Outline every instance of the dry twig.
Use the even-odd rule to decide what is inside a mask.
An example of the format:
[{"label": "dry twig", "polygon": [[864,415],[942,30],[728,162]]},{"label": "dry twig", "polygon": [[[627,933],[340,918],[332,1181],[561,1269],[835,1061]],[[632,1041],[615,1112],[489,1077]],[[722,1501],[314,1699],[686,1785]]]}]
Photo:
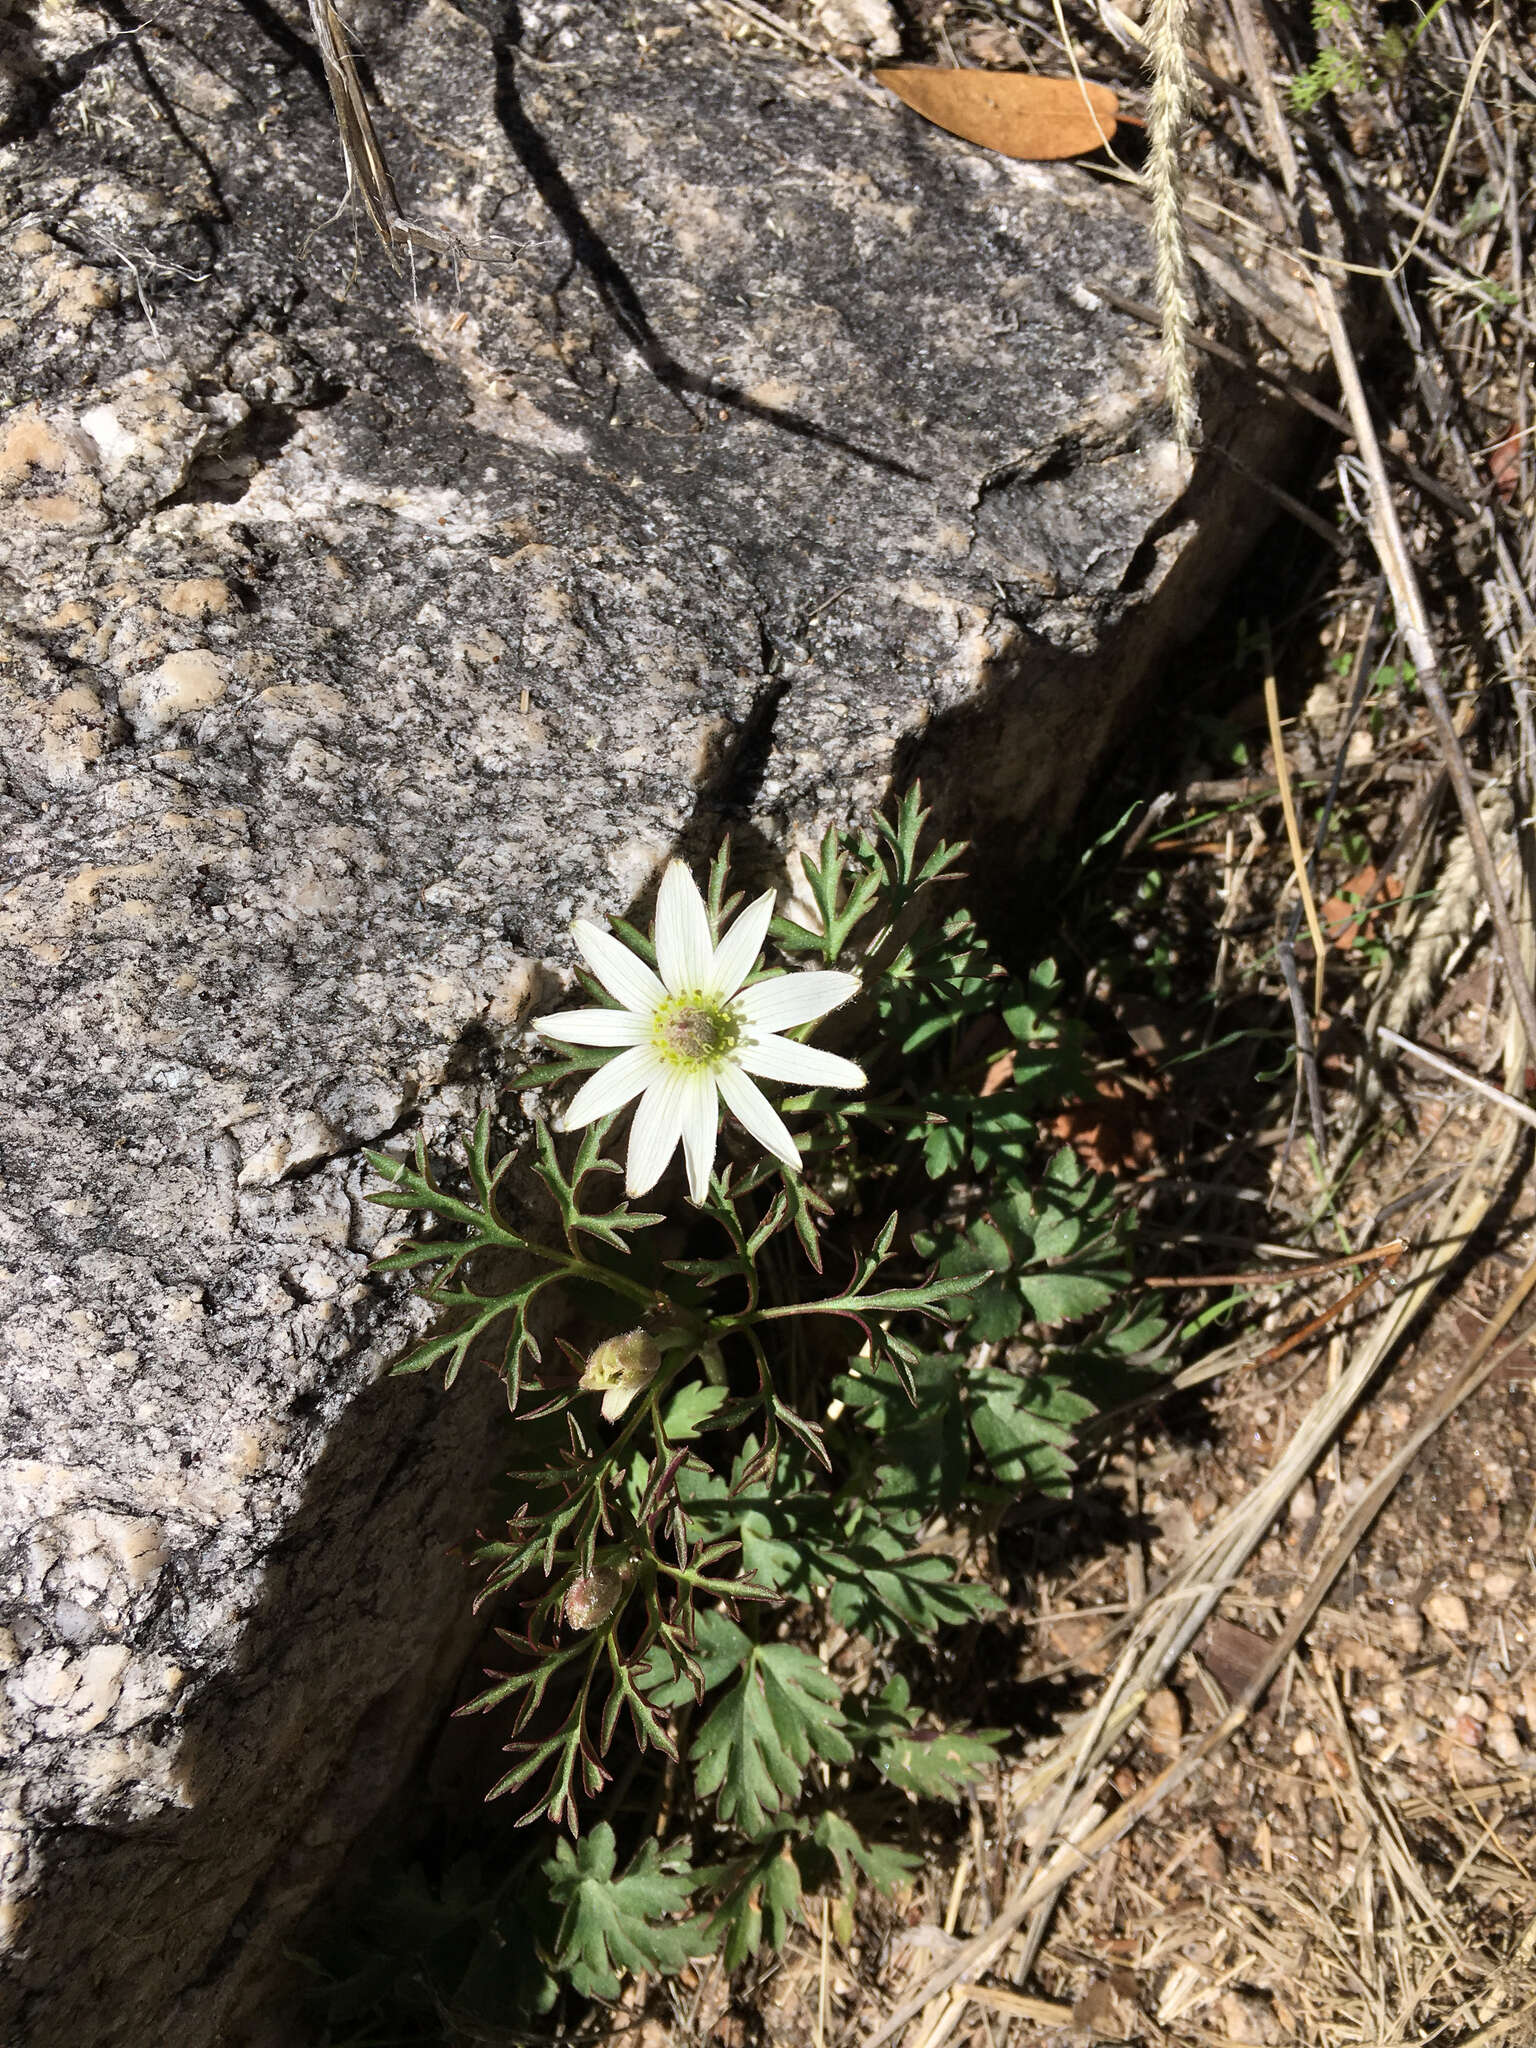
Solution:
[{"label": "dry twig", "polygon": [[[1038,1851],[1019,1886],[987,1929],[955,1951],[916,1992],[867,2037],[862,2048],[880,2048],[931,2002],[987,1966],[1025,1919],[1192,1776],[1245,1722],[1305,1632],[1349,1557],[1427,1436],[1416,1431],[1409,1454],[1392,1461],[1390,1485],[1378,1480],[1356,1509],[1312,1581],[1308,1594],[1250,1684],[1221,1724],[1106,1818],[1094,1819],[1096,1790],[1108,1779],[1107,1758],[1144,1703],[1187,1648],[1304,1476],[1314,1469],[1388,1354],[1426,1307],[1444,1276],[1493,1206],[1514,1153],[1515,1135],[1507,1131],[1497,1146],[1486,1137],[1462,1172],[1433,1245],[1416,1259],[1413,1275],[1352,1362],[1306,1416],[1277,1464],[1251,1493],[1190,1548],[1173,1580],[1151,1599],[1096,1708],[1033,1774],[1026,1801],[1058,1777],[1064,1779],[1052,1832],[1064,1839],[1044,1868]],[[1536,1281],[1534,1261],[1448,1396],[1436,1405],[1430,1432],[1496,1368],[1487,1354]]]},{"label": "dry twig", "polygon": [[1387,1027],[1378,1027],[1377,1036],[1396,1046],[1412,1059],[1466,1087],[1532,1128],[1536,1128],[1536,1110],[1479,1076],[1468,1072],[1431,1050],[1421,1047]]}]

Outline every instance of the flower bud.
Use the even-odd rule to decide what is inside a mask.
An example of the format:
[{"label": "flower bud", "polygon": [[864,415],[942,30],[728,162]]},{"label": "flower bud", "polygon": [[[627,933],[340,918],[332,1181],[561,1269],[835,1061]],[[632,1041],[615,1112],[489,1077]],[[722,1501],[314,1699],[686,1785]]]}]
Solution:
[{"label": "flower bud", "polygon": [[612,1617],[623,1595],[628,1574],[620,1570],[602,1566],[574,1581],[567,1591],[564,1604],[567,1622],[572,1628],[583,1631],[599,1627]]},{"label": "flower bud", "polygon": [[581,1390],[602,1393],[601,1412],[604,1420],[612,1422],[620,1418],[636,1396],[654,1378],[662,1362],[662,1352],[654,1337],[640,1328],[601,1341],[590,1354],[578,1384]]}]

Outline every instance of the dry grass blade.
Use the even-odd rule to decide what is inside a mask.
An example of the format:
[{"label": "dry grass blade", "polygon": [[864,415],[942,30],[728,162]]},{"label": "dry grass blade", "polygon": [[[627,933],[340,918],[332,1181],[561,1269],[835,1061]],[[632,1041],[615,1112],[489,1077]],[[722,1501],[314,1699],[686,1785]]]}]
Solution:
[{"label": "dry grass blade", "polygon": [[1314,1278],[1324,1277],[1359,1265],[1380,1264],[1389,1269],[1394,1267],[1408,1248],[1407,1240],[1395,1238],[1380,1246],[1272,1271],[1227,1272],[1194,1276],[1153,1276],[1142,1281],[1142,1285],[1156,1289],[1223,1287],[1253,1287],[1287,1285]]},{"label": "dry grass blade", "polygon": [[1061,1780],[1047,1837],[1061,1842],[1047,1864],[1038,1850],[1013,1894],[987,1929],[950,1955],[919,1989],[866,2038],[862,2048],[881,2048],[930,2003],[987,1966],[1033,1911],[1058,1896],[1066,1883],[1187,1781],[1244,1723],[1292,1652],[1386,1497],[1434,1428],[1495,1369],[1486,1354],[1536,1281],[1536,1264],[1489,1331],[1448,1402],[1437,1404],[1433,1420],[1392,1464],[1390,1483],[1368,1492],[1312,1581],[1308,1596],[1224,1721],[1110,1815],[1101,1819],[1096,1796],[1108,1777],[1107,1759],[1146,1701],[1194,1639],[1301,1481],[1316,1468],[1383,1362],[1424,1309],[1499,1197],[1518,1140],[1507,1128],[1496,1140],[1486,1135],[1456,1182],[1432,1246],[1419,1254],[1409,1279],[1353,1361],[1308,1413],[1269,1475],[1188,1550],[1173,1579],[1150,1599],[1093,1713],[1067,1735],[1015,1796],[1026,1805]]},{"label": "dry grass blade", "polygon": [[402,213],[387,160],[376,132],[343,20],[330,0],[309,0],[310,16],[335,113],[348,183],[348,197],[359,199],[378,238],[392,258],[395,249],[505,263],[517,254],[510,244],[467,242],[409,219]]},{"label": "dry grass blade", "polygon": [[1326,949],[1326,943],[1315,905],[1292,787],[1279,710],[1277,686],[1274,673],[1266,673],[1264,689],[1266,715],[1275,765],[1276,779],[1295,878],[1309,932],[1315,948],[1315,970],[1314,1015],[1322,1010]]},{"label": "dry grass blade", "polygon": [[[1370,490],[1372,542],[1392,594],[1404,641],[1436,730],[1481,886],[1491,912],[1497,945],[1530,1055],[1536,1058],[1536,993],[1522,968],[1520,941],[1496,870],[1471,773],[1457,733],[1441,679],[1439,657],[1421,585],[1403,532],[1380,444],[1335,288],[1324,268],[1313,268],[1309,283],[1329,345]],[[1259,93],[1271,142],[1289,200],[1297,207],[1301,197],[1301,170],[1262,49],[1251,0],[1231,0],[1251,84]]]},{"label": "dry grass blade", "polygon": [[1063,2028],[1072,2025],[1073,2009],[1069,2005],[1012,1991],[1006,1987],[987,1985],[972,1985],[964,1987],[968,1999],[1010,2018],[1019,2018],[1038,2027]]}]

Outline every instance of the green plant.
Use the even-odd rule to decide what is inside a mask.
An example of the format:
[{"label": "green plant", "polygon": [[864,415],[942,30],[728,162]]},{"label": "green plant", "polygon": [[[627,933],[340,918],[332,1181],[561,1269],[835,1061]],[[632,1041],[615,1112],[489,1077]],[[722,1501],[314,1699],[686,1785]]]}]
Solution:
[{"label": "green plant", "polygon": [[[867,833],[831,834],[805,868],[816,928],[776,918],[770,940],[858,1000],[846,1012],[868,1088],[802,1090],[781,1105],[803,1128],[799,1172],[733,1133],[684,1229],[612,1195],[614,1113],[562,1140],[545,1107],[602,1055],[573,1052],[524,1074],[515,1084],[535,1104],[531,1132],[479,1118],[461,1175],[414,1157],[373,1154],[383,1205],[430,1220],[377,1263],[423,1277],[422,1296],[442,1313],[395,1370],[443,1368],[448,1384],[470,1362],[489,1363],[521,1424],[501,1528],[475,1550],[484,1601],[520,1603],[521,1622],[500,1628],[504,1665],[463,1711],[506,1714],[510,1762],[491,1796],[517,1795],[523,1821],[569,1830],[539,1866],[556,1923],[538,1927],[524,2003],[567,1980],[579,1993],[612,1996],[626,1973],[675,1969],[717,1947],[731,1965],[781,1940],[807,1889],[831,1889],[845,1917],[855,1881],[889,1887],[913,1867],[896,1843],[879,1838],[910,1800],[954,1800],[993,1761],[1001,1735],[931,1723],[890,1661],[900,1647],[977,1625],[1002,1604],[977,1574],[933,1540],[937,1519],[962,1532],[1027,1491],[1066,1489],[1075,1427],[1122,1390],[1162,1330],[1126,1304],[1128,1223],[1111,1187],[1038,1136],[1044,1109],[1080,1092],[1083,1076],[1050,964],[1008,975],[989,954],[969,915],[938,907],[960,849],[926,847],[915,790]],[[683,1819],[660,1844],[615,1798],[614,1757],[651,1753],[685,1789]],[[679,1056],[690,1073],[698,1040],[705,1061],[747,1063],[728,1007]],[[613,1045],[666,1031],[683,996],[591,1029]],[[729,893],[728,851],[714,862],[706,901],[710,940],[718,948],[738,900]],[[839,1665],[814,1650],[819,1615],[866,1647]],[[753,977],[740,999],[767,1013],[796,983]],[[616,928],[642,962],[659,957],[643,934]]]},{"label": "green plant", "polygon": [[1289,92],[1294,109],[1305,116],[1327,97],[1341,98],[1366,90],[1376,90],[1402,73],[1413,49],[1444,1],[1435,0],[1408,32],[1388,23],[1373,29],[1366,0],[1312,0],[1312,26],[1318,49],[1314,61],[1291,81]]}]

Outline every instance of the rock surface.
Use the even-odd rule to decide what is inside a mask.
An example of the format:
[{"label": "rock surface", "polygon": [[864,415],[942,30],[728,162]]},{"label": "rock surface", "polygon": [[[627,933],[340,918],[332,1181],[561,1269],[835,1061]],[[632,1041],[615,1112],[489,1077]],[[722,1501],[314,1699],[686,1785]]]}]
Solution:
[{"label": "rock surface", "polygon": [[[196,2048],[232,2023],[293,1920],[394,1781],[456,1670],[469,1624],[456,1560],[496,1448],[496,1389],[378,1382],[409,1317],[365,1269],[384,1217],[362,1205],[361,1146],[460,1119],[485,1092],[533,997],[569,959],[568,918],[630,902],[674,845],[703,846],[726,818],[765,849],[920,767],[992,850],[1063,820],[1131,689],[1204,607],[1258,517],[1251,489],[1214,464],[1185,493],[1148,332],[1092,298],[1093,284],[1146,295],[1142,223],[1078,171],[1008,164],[955,143],[835,70],[729,44],[707,16],[652,3],[489,9],[367,0],[352,15],[407,210],[442,231],[512,247],[501,267],[427,260],[397,275],[354,230],[318,59],[294,0],[168,1],[148,18],[46,1],[3,25],[0,497],[6,567],[0,990],[0,1289],[8,1327],[0,1471],[1,2035],[19,2048]],[[1210,394],[1213,431],[1268,465],[1280,423]]]}]

